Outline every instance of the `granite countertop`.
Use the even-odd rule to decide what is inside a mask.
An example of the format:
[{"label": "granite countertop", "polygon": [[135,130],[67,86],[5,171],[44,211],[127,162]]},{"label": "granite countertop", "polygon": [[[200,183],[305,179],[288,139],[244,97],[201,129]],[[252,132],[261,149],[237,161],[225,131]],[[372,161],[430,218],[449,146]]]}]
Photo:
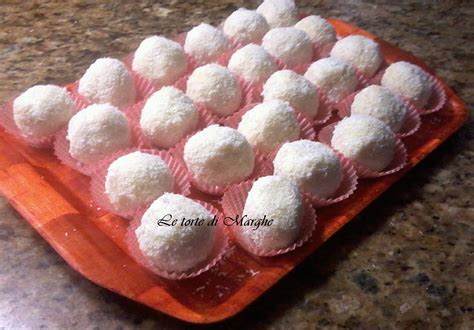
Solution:
[{"label": "granite countertop", "polygon": [[[228,328],[269,327],[278,328],[429,328],[474,328],[474,278],[473,253],[474,222],[473,187],[474,125],[471,121],[296,269],[245,311],[220,325]],[[38,83],[64,83],[76,80],[94,59],[101,56],[119,56],[133,50],[144,37],[155,33],[171,36],[203,21],[217,23],[239,6],[256,7],[255,1],[167,1],[165,5],[151,1],[77,1],[64,2],[48,1],[8,1],[0,3],[0,100],[2,104],[11,94]],[[0,328],[130,328],[190,328],[186,324],[139,305],[93,284],[71,269],[15,211],[4,198],[0,197]],[[474,3],[467,1],[381,1],[377,6],[370,1],[341,0],[337,1],[298,1],[305,11],[345,19],[417,55],[437,71],[466,103],[472,112],[474,101]]]}]

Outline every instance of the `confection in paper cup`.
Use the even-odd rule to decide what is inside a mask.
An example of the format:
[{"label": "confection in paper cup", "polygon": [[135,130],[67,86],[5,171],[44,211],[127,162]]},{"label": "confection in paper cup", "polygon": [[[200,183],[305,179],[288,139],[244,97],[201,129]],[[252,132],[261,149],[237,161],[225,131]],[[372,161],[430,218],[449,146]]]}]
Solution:
[{"label": "confection in paper cup", "polygon": [[152,94],[157,90],[162,87],[161,85],[154,83],[150,80],[142,76],[138,73],[133,70],[132,67],[133,57],[133,53],[132,53],[123,58],[124,65],[125,64],[131,73],[135,85],[136,91],[136,100],[137,102],[145,100]]}]

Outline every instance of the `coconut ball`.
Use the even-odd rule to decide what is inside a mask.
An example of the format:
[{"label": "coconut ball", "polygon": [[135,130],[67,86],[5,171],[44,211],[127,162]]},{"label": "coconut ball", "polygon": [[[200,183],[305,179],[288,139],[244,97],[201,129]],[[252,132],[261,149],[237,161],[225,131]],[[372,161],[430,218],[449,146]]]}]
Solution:
[{"label": "coconut ball", "polygon": [[266,251],[285,248],[293,244],[299,236],[303,220],[304,210],[302,196],[295,182],[286,177],[278,176],[265,176],[256,180],[248,194],[245,204],[242,217],[246,215],[248,219],[260,219],[264,217],[274,220],[270,226],[260,226],[257,230],[256,226],[243,226],[239,228],[240,232],[240,237],[249,245],[261,250]]},{"label": "coconut ball", "polygon": [[75,114],[70,120],[68,125],[67,138],[69,142],[69,152],[72,157],[86,164],[90,164],[98,161],[102,158],[124,148],[130,147],[132,143],[131,135],[126,116],[115,107],[110,104],[94,104]]},{"label": "coconut ball", "polygon": [[386,124],[395,132],[399,131],[405,119],[407,113],[407,109],[404,103],[397,97],[390,92],[387,88],[376,85],[371,85],[360,91],[355,97],[351,107],[351,114],[363,114],[371,116],[380,120]]},{"label": "coconut ball", "polygon": [[278,100],[271,100],[257,105],[243,115],[238,127],[238,131],[244,135],[251,145],[255,146],[259,150],[265,153],[271,152],[280,144],[287,141],[294,141],[300,137],[300,127],[297,121],[295,112],[291,106],[286,102]]},{"label": "coconut ball", "polygon": [[307,70],[304,76],[306,78],[327,94],[326,95],[331,102],[337,102],[342,100],[355,90],[358,84],[358,79],[356,73],[352,67],[334,58],[323,58],[311,64],[311,65]]},{"label": "coconut ball", "polygon": [[422,108],[427,104],[432,92],[432,86],[428,74],[419,67],[410,63],[404,61],[400,61],[390,65],[385,71],[381,81],[382,86],[386,87],[395,93],[405,98],[414,103],[417,107]]},{"label": "coconut ball", "polygon": [[109,103],[117,107],[123,107],[131,105],[135,102],[136,93],[133,79],[125,65],[119,60],[111,58],[99,58],[89,67],[79,81],[78,92],[93,103]]},{"label": "coconut ball", "polygon": [[108,199],[115,209],[121,212],[135,210],[148,204],[166,192],[172,192],[174,187],[174,179],[166,163],[158,156],[137,151],[120,157],[113,161],[108,168],[105,180],[105,193]]},{"label": "coconut ball", "polygon": [[197,103],[201,103],[210,111],[219,116],[226,116],[230,115],[239,109],[242,99],[242,94],[239,82],[235,76],[226,68],[217,64],[209,64],[196,68],[187,81],[187,87],[186,94]]},{"label": "coconut ball", "polygon": [[277,66],[271,55],[261,46],[253,44],[249,44],[241,48],[234,53],[230,59],[228,65],[228,69],[235,74],[239,76],[244,80],[248,82],[255,83],[263,82],[267,80],[273,72],[277,71]]},{"label": "coconut ball", "polygon": [[310,62],[313,55],[313,47],[309,38],[305,32],[291,27],[286,27],[284,28],[275,28],[270,30],[263,38],[262,45],[269,54],[282,61],[285,65],[294,66]]},{"label": "coconut ball", "polygon": [[192,100],[185,94],[177,88],[169,86],[165,87],[154,93],[146,102],[142,110],[140,120],[140,127],[145,136],[151,141],[154,146],[161,148],[170,148],[180,141],[184,136],[190,133],[196,128],[198,121],[198,112]]},{"label": "coconut ball", "polygon": [[[215,243],[216,235],[216,227],[208,224],[215,216],[200,204],[188,198],[181,195],[169,193],[165,193],[153,202],[144,214],[141,219],[140,225],[135,229],[135,233],[140,251],[147,258],[151,265],[163,271],[172,272],[183,272],[191,269],[207,259],[212,251]],[[181,221],[183,218],[188,219],[204,219],[204,225],[184,225]],[[169,215],[178,220],[177,225],[157,225],[157,221],[161,219],[168,220]]]},{"label": "coconut ball", "polygon": [[386,168],[391,162],[394,156],[396,140],[395,136],[388,125],[377,119],[366,115],[354,115],[341,120],[335,127],[331,141],[332,147],[357,163],[373,171],[379,172]]},{"label": "coconut ball", "polygon": [[265,101],[275,100],[276,99],[288,102],[294,109],[302,113],[309,118],[313,118],[318,114],[319,96],[316,86],[304,77],[290,70],[282,70],[276,72],[268,79],[264,85],[262,94]]},{"label": "coconut ball", "polygon": [[254,43],[259,43],[263,37],[268,31],[269,27],[264,17],[255,11],[241,8],[232,13],[225,21],[223,25],[223,31],[225,35],[243,44]]},{"label": "coconut ball", "polygon": [[191,137],[187,142],[184,148],[184,159],[186,164],[194,179],[205,184],[212,185],[224,186],[240,182],[247,178],[253,172],[254,166],[254,154],[251,146],[244,136],[236,130],[231,128],[215,125],[211,125]]},{"label": "coconut ball", "polygon": [[141,75],[157,84],[164,85],[174,84],[180,77],[184,75],[187,69],[187,57],[181,45],[164,37],[158,36],[152,36],[142,41],[134,54],[132,65],[133,70]]},{"label": "coconut ball", "polygon": [[221,31],[210,25],[202,22],[201,24],[193,28],[187,33],[184,46],[185,52],[193,57],[197,62],[200,65],[212,62],[217,61],[221,55],[222,55],[231,48],[231,44],[222,31]]},{"label": "coconut ball", "polygon": [[297,21],[298,14],[296,6],[294,0],[264,0],[262,4],[255,10],[263,16],[264,16],[267,22],[271,28],[282,27],[286,27],[294,25]]},{"label": "coconut ball", "polygon": [[372,77],[376,72],[382,63],[383,57],[380,49],[378,43],[377,43],[370,39],[362,36],[355,35],[351,35],[336,42],[330,53],[331,56],[338,58],[352,65],[367,77]]},{"label": "coconut ball", "polygon": [[24,136],[35,138],[45,137],[53,134],[65,126],[76,110],[75,105],[73,101],[68,94],[65,89],[54,85],[37,85],[28,89],[15,99],[13,103],[13,118],[17,127]]},{"label": "coconut ball", "polygon": [[330,43],[336,42],[336,33],[332,25],[328,23],[325,19],[319,16],[314,15],[310,15],[300,20],[294,27],[305,32],[311,40],[313,44],[317,47],[321,47]]},{"label": "coconut ball", "polygon": [[308,140],[299,140],[292,142],[283,144],[273,160],[274,174],[288,177],[294,180],[304,191],[322,198],[329,198],[334,194],[341,184],[343,177],[342,167],[336,153],[330,148],[321,143]]}]

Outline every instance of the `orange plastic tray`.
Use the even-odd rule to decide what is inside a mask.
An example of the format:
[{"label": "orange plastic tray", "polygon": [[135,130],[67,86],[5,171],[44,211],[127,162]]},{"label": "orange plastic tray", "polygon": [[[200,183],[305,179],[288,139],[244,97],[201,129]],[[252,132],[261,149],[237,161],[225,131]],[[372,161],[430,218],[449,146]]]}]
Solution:
[{"label": "orange plastic tray", "polygon": [[[357,191],[352,197],[336,206],[319,209],[317,230],[311,241],[290,254],[266,259],[253,257],[236,248],[215,268],[194,279],[179,281],[169,281],[156,276],[139,266],[129,255],[124,242],[124,236],[128,222],[121,218],[91,207],[88,189],[89,179],[75,171],[60,164],[52,152],[33,149],[0,130],[0,191],[18,211],[71,266],[85,277],[101,286],[174,317],[194,323],[210,323],[225,319],[241,311],[285,275],[364,208],[451,135],[467,120],[467,112],[462,101],[443,83],[448,99],[444,108],[436,114],[423,117],[421,129],[413,136],[405,140],[409,154],[409,165],[401,172],[375,180],[362,180]],[[339,20],[330,19],[339,35],[360,34],[374,39],[381,45],[386,61],[408,60],[433,73],[422,61],[363,30]],[[193,197],[206,197],[195,192]]]}]

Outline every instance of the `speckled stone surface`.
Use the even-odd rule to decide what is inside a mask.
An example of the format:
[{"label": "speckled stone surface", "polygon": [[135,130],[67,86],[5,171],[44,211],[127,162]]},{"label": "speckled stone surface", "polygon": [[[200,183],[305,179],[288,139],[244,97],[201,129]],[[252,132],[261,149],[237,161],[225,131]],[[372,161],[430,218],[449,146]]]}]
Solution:
[{"label": "speckled stone surface", "polygon": [[[411,328],[426,329],[445,328],[474,329],[474,189],[473,184],[474,126],[471,120],[467,125],[381,197],[319,250],[250,307],[236,317],[217,326],[236,329],[269,327],[278,329],[301,328]],[[106,1],[7,1],[0,1],[0,102],[16,92],[38,83],[65,83],[77,79],[89,64],[99,56],[118,56],[132,51],[143,37],[153,34],[175,35],[202,21],[217,23],[239,6],[255,7],[255,2],[233,1],[166,1],[163,5],[154,2]],[[162,329],[189,328],[189,325],[148,309],[90,283],[69,267],[28,224],[22,220],[5,199],[0,197],[0,328],[158,328]],[[370,1],[299,1],[305,11],[347,20],[419,56],[438,72],[468,105],[472,112],[474,101],[474,3],[470,1],[380,1],[377,6]]]}]

